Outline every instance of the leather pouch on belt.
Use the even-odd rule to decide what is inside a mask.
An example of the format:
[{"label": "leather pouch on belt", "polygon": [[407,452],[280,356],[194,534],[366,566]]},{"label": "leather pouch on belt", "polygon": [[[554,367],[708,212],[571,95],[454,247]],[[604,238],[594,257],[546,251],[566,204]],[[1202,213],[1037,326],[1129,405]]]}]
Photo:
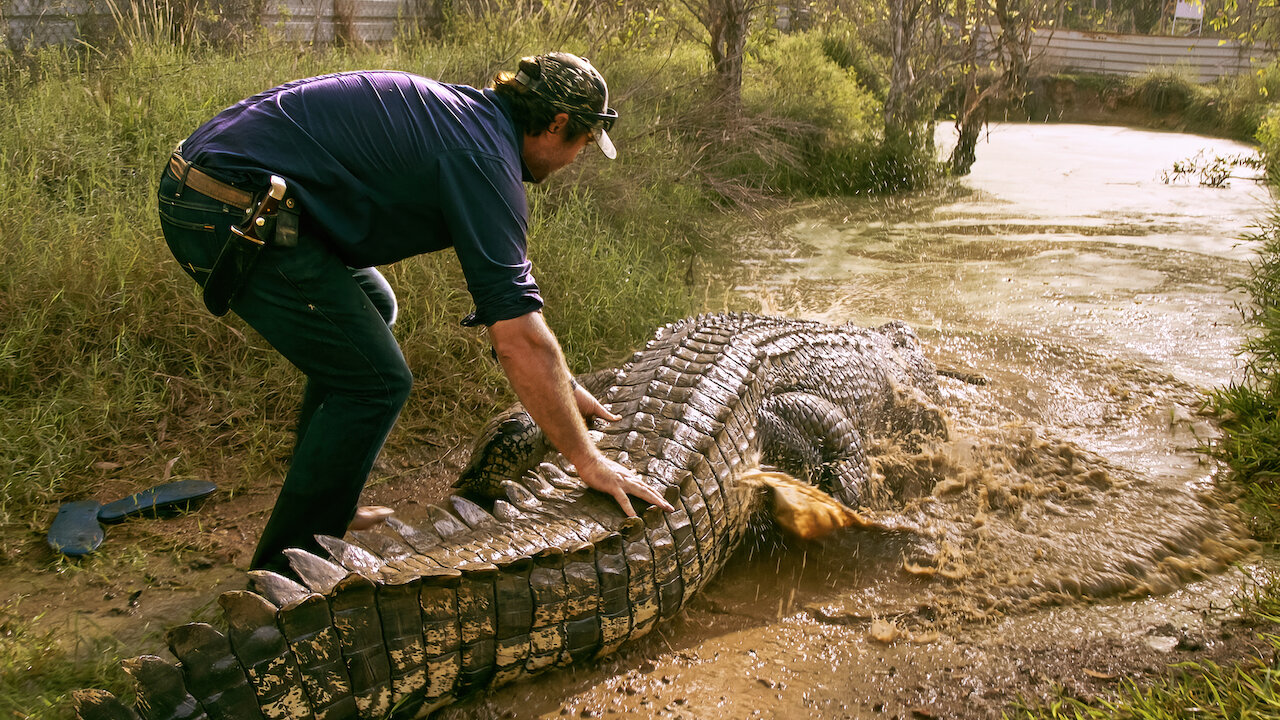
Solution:
[{"label": "leather pouch on belt", "polygon": [[295,198],[287,198],[278,209],[274,234],[270,242],[274,246],[284,248],[296,247],[298,239],[298,231],[300,218]]}]

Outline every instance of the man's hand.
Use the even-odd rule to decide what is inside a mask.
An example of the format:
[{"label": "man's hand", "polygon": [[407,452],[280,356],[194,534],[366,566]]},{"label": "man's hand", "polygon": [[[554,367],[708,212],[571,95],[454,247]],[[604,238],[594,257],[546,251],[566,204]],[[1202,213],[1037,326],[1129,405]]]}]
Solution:
[{"label": "man's hand", "polygon": [[661,508],[667,512],[671,512],[675,509],[668,503],[653,489],[628,468],[602,455],[597,453],[594,462],[577,467],[579,476],[588,487],[612,496],[627,516],[632,517],[636,516],[628,494]]},{"label": "man's hand", "polygon": [[517,318],[497,322],[489,327],[489,334],[498,358],[519,399],[553,446],[577,467],[579,476],[587,486],[610,495],[628,516],[635,516],[628,494],[671,512],[673,507],[630,470],[602,455],[589,436],[583,417],[615,421],[621,418],[606,409],[585,389],[571,387],[572,380],[557,341],[543,320],[541,312],[532,312]]},{"label": "man's hand", "polygon": [[600,419],[609,422],[615,422],[621,419],[621,416],[614,414],[606,408],[587,390],[575,382],[573,385],[574,399],[579,412],[587,423],[587,427],[591,427],[591,420]]}]

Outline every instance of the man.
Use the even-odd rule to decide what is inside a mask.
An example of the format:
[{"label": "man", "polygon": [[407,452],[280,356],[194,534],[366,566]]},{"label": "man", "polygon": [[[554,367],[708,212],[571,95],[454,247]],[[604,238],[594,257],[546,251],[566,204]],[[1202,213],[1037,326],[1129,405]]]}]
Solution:
[{"label": "man", "polygon": [[252,568],[285,570],[284,548],[319,549],[314,534],[342,536],[352,520],[366,478],[411,389],[412,375],[391,332],[398,308],[391,288],[374,266],[452,247],[460,262],[476,308],[463,324],[487,327],[495,352],[518,397],[551,441],[576,467],[584,484],[613,496],[628,515],[634,515],[628,494],[670,510],[670,506],[628,469],[603,456],[588,437],[584,418],[618,419],[572,380],[558,343],[540,314],[543,303],[526,255],[527,203],[523,182],[539,182],[569,163],[593,140],[609,159],[617,155],[607,132],[615,120],[604,78],[586,60],[564,52],[522,59],[517,74],[501,73],[487,90],[447,84],[401,72],[350,72],[300,80],[257,94],[221,112],[185,140],[166,166],[158,192],[161,225],[172,254],[203,288],[206,304],[218,315],[231,308],[307,376],[292,464],[251,563]]}]

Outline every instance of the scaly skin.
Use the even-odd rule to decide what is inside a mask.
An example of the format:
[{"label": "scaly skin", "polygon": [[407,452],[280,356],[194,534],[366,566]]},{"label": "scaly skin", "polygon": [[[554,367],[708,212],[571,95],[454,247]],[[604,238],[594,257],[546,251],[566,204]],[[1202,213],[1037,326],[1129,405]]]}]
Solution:
[{"label": "scaly skin", "polygon": [[[922,356],[912,331],[896,322],[875,330],[736,314],[701,316],[666,326],[614,376],[601,399],[623,419],[604,428],[601,450],[663,489],[674,513],[649,508],[638,518],[625,518],[612,498],[584,489],[563,457],[548,451],[539,463],[509,458],[499,431],[494,462],[533,468],[516,479],[482,481],[473,489],[502,491],[489,509],[458,495],[429,510],[428,521],[414,528],[392,518],[384,530],[322,540],[333,561],[296,550],[287,551],[304,586],[272,573],[252,572],[258,593],[229,593],[220,600],[229,628],[225,634],[203,623],[181,626],[168,634],[179,668],[151,656],[128,661],[125,668],[139,681],[138,714],[147,720],[190,718],[315,718],[319,720],[421,716],[476,690],[502,685],[545,669],[607,654],[675,614],[723,567],[768,501],[758,484],[743,481],[743,474],[766,462],[806,478],[854,506],[867,476],[865,437],[891,433],[944,432],[934,367]],[[77,713],[85,720],[137,717],[132,710],[102,691],[79,692]]]}]

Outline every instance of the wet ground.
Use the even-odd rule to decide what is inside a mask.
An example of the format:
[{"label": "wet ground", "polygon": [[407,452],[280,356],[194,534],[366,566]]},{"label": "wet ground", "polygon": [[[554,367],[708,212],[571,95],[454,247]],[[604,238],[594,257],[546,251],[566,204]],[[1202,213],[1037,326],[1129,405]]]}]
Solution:
[{"label": "wet ground", "polygon": [[913,324],[939,367],[951,417],[950,439],[916,450],[877,445],[876,484],[867,503],[895,532],[859,531],[801,547],[765,531],[679,620],[595,668],[581,668],[504,690],[445,713],[445,717],[680,717],[687,718],[998,717],[1022,698],[1036,702],[1060,692],[1088,698],[1111,691],[1121,680],[1163,677],[1170,662],[1245,657],[1256,640],[1239,625],[1232,599],[1250,576],[1266,577],[1276,561],[1259,555],[1234,509],[1215,492],[1212,466],[1195,451],[1214,431],[1199,411],[1202,390],[1238,379],[1241,335],[1235,285],[1245,272],[1252,248],[1239,239],[1269,202],[1265,190],[1245,179],[1217,189],[1163,178],[1178,160],[1250,152],[1223,140],[1095,126],[996,125],[978,149],[978,162],[960,189],[908,198],[814,204],[778,236],[755,238],[740,293],[770,312],[869,325],[898,317]]}]

